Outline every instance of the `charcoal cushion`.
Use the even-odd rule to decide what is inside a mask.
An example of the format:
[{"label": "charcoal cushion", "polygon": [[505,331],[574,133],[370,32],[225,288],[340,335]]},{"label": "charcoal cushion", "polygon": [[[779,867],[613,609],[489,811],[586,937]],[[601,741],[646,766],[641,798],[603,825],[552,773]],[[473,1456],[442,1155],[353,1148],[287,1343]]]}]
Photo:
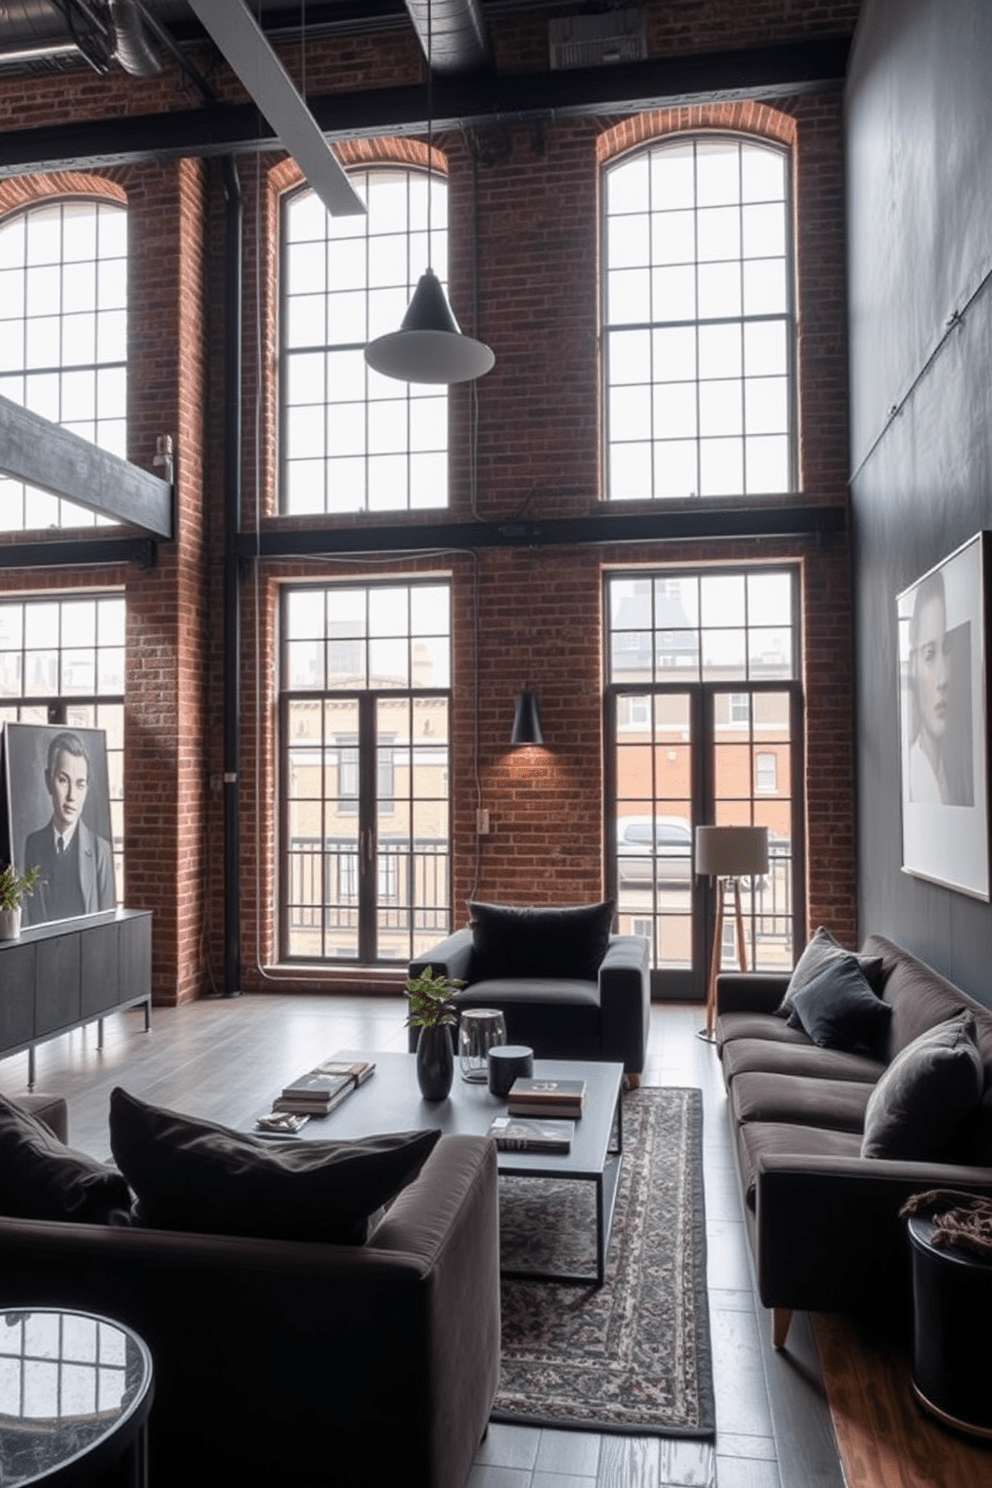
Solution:
[{"label": "charcoal cushion", "polygon": [[920,1161],[945,1155],[959,1126],[979,1106],[984,1082],[982,1059],[975,1040],[976,1022],[970,1010],[964,1010],[923,1033],[898,1053],[877,1083],[867,1105],[861,1155],[868,1158],[893,1158]]},{"label": "charcoal cushion", "polygon": [[[793,971],[781,1003],[776,1011],[780,1016],[787,1017],[791,1010],[793,1000],[797,993],[822,973],[835,960],[854,954],[841,946],[826,927],[820,926],[807,944]],[[855,959],[873,991],[880,992],[883,974],[883,957],[858,955]]]},{"label": "charcoal cushion", "polygon": [[614,913],[614,900],[588,905],[532,908],[469,902],[473,946],[470,981],[523,977],[596,981],[607,950]]},{"label": "charcoal cushion", "polygon": [[117,1170],[63,1144],[36,1116],[0,1095],[0,1213],[9,1217],[91,1223],[125,1221],[133,1199],[124,1177]]},{"label": "charcoal cushion", "polygon": [[794,994],[786,1026],[802,1029],[818,1047],[843,1050],[861,1048],[875,1052],[883,1041],[891,1015],[891,1008],[873,992],[853,954],[829,958],[822,971]]},{"label": "charcoal cushion", "polygon": [[314,1140],[277,1143],[145,1103],[118,1087],[110,1097],[110,1133],[113,1155],[137,1196],[136,1218],[143,1224],[163,1229],[269,1238],[363,1244],[384,1207],[417,1176],[441,1134],[437,1130],[378,1135],[355,1141]]}]

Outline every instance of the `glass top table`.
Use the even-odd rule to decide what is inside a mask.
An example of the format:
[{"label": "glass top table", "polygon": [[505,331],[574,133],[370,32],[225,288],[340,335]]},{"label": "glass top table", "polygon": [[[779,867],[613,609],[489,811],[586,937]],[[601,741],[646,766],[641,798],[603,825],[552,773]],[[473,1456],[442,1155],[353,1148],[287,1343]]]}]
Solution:
[{"label": "glass top table", "polygon": [[[597,1241],[595,1274],[505,1271],[505,1275],[602,1286],[622,1157],[622,1063],[534,1060],[534,1079],[583,1079],[587,1084],[582,1115],[575,1123],[575,1133],[569,1152],[500,1150],[496,1156],[500,1175],[538,1179],[559,1179],[593,1184],[595,1189]],[[275,1140],[349,1140],[381,1133],[437,1128],[446,1134],[486,1135],[494,1118],[507,1113],[507,1100],[491,1095],[486,1084],[463,1081],[456,1069],[450,1097],[439,1101],[424,1100],[417,1084],[415,1054],[342,1050],[326,1057],[344,1061],[373,1059],[376,1072],[326,1117],[312,1117],[295,1138],[279,1138]],[[246,1129],[254,1129],[254,1118]]]},{"label": "glass top table", "polygon": [[0,1480],[4,1485],[81,1484],[100,1481],[110,1465],[130,1460],[130,1481],[139,1488],[147,1482],[146,1425],[153,1395],[153,1365],[147,1345],[127,1326],[98,1315],[64,1309],[0,1306]]}]

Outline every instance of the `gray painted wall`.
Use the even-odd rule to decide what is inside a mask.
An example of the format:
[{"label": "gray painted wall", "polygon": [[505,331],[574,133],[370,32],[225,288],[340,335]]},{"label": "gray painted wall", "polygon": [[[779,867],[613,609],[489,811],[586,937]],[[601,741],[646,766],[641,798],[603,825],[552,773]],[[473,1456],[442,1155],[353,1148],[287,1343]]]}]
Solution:
[{"label": "gray painted wall", "polygon": [[847,96],[847,195],[849,260],[852,528],[854,541],[860,930],[887,933],[992,1007],[992,906],[902,873],[896,594],[981,528],[992,528],[992,55],[991,0],[865,0],[849,73]]}]

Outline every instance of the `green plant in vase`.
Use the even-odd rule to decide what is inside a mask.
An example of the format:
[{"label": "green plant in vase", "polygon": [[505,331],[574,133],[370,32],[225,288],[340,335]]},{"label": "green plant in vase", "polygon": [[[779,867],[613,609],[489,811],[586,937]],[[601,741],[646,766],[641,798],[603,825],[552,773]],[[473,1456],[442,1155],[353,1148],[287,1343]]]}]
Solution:
[{"label": "green plant in vase", "polygon": [[20,915],[23,898],[31,894],[37,883],[40,875],[40,868],[36,865],[20,875],[12,864],[7,864],[0,872],[0,938],[16,938],[20,928]]},{"label": "green plant in vase", "polygon": [[462,982],[439,973],[435,978],[431,967],[427,967],[416,977],[407,979],[405,985],[409,1003],[409,1013],[406,1026],[420,1027],[416,1053],[418,1083],[425,1100],[443,1100],[450,1092],[454,1070],[453,1047],[449,1029],[458,1023],[457,1007],[452,998]]}]

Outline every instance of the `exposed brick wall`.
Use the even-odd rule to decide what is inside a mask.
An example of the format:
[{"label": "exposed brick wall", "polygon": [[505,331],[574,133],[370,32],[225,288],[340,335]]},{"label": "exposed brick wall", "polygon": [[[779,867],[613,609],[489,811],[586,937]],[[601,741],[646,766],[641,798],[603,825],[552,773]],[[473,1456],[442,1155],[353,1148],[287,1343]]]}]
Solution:
[{"label": "exposed brick wall", "polygon": [[[241,851],[242,985],[272,986],[273,920],[275,591],[280,579],[441,572],[452,575],[455,631],[453,794],[454,897],[555,902],[595,898],[602,892],[602,573],[610,565],[796,560],[803,575],[808,924],[826,923],[846,942],[856,939],[848,544],[781,540],[492,550],[345,564],[318,562],[246,564],[242,582]],[[844,502],[847,454],[841,99],[830,94],[609,119],[573,119],[437,135],[434,146],[449,175],[449,282],[456,315],[497,350],[496,368],[484,380],[451,390],[450,516],[459,520],[578,515],[593,511],[601,495],[598,419],[598,170],[604,159],[675,128],[733,129],[778,139],[793,150],[799,300],[797,306],[801,485],[809,502]],[[0,181],[0,213],[42,193],[103,190],[127,198],[131,228],[130,458],[149,468],[158,434],[177,439],[177,542],[159,544],[155,568],[57,573],[3,571],[0,589],[124,582],[128,600],[127,797],[128,898],[155,911],[155,996],[166,1003],[216,990],[223,960],[223,472],[224,191],[216,165],[182,161],[96,173]],[[275,517],[278,198],[296,179],[293,165],[269,153],[238,162],[245,204],[243,528],[251,532],[257,509],[277,527],[301,522]],[[702,0],[689,7],[650,7],[652,54],[744,45],[805,34],[850,31],[859,5],[756,0],[744,6]],[[0,123],[12,127],[64,118],[71,88],[74,118],[191,106],[169,73],[148,85],[115,78],[4,85]],[[307,90],[394,85],[423,77],[422,58],[402,31],[383,40],[360,35],[309,48]],[[506,16],[491,27],[500,65],[519,72],[546,63],[547,21]],[[547,751],[508,749],[514,695],[528,680],[539,694]],[[349,162],[425,159],[424,144],[411,140],[352,140],[338,148]],[[479,799],[490,811],[494,832],[480,840],[473,829]],[[397,986],[396,972],[368,976],[368,986]],[[214,78],[226,97],[240,93],[221,68]],[[299,48],[283,50],[291,73],[300,74]],[[277,984],[313,985],[303,975]]]}]

